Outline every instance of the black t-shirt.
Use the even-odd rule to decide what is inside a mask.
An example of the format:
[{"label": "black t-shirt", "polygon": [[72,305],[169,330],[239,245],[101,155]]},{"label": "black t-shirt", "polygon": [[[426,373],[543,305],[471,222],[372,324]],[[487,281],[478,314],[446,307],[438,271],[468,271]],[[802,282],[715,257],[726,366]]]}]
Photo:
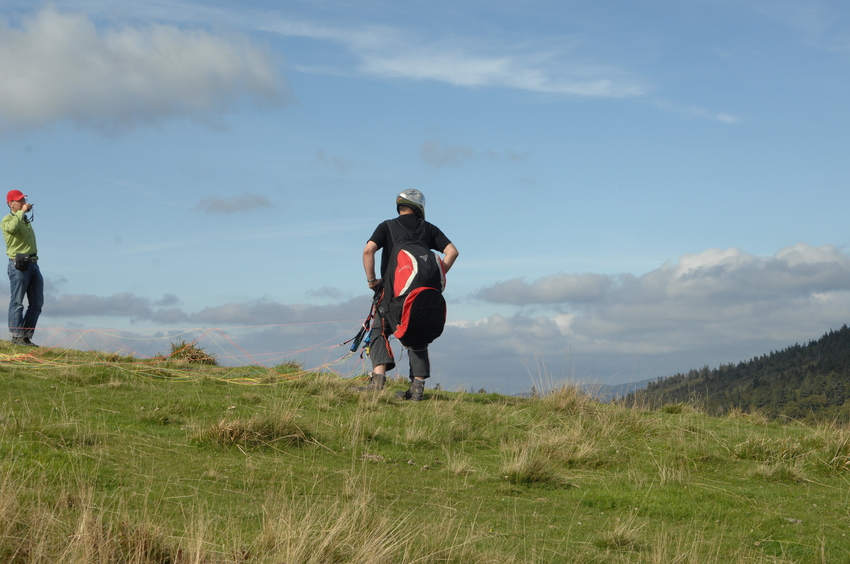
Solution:
[{"label": "black t-shirt", "polygon": [[443,233],[439,228],[421,219],[414,214],[404,214],[392,219],[382,222],[375,230],[369,240],[375,243],[379,249],[383,249],[381,258],[380,277],[384,278],[390,258],[393,254],[393,243],[389,228],[387,224],[393,221],[399,221],[406,228],[414,231],[418,230],[423,223],[426,225],[428,237],[427,246],[431,249],[443,253],[445,249],[451,242]]}]

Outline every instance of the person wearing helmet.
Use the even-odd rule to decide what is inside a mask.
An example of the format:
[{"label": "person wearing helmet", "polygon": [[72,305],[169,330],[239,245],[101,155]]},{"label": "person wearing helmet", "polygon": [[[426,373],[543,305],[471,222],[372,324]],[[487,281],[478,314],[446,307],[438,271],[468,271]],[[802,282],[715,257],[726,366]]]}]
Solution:
[{"label": "person wearing helmet", "polygon": [[[425,198],[420,191],[411,189],[399,193],[395,201],[398,217],[382,222],[375,230],[363,250],[363,263],[369,289],[379,290],[395,248],[388,223],[398,221],[405,228],[413,232],[422,233],[422,244],[428,248],[443,253],[444,272],[448,272],[459,255],[458,250],[439,228],[425,221]],[[369,384],[360,390],[371,391],[383,390],[386,382],[386,373],[396,366],[387,337],[384,333],[384,325],[378,311],[373,322],[370,340],[370,356],[373,368]],[[427,346],[416,350],[412,348],[408,349],[410,366],[410,388],[407,392],[399,393],[399,397],[417,402],[422,399],[426,379],[430,377],[430,365]],[[380,277],[376,275],[376,252],[381,249]]]},{"label": "person wearing helmet", "polygon": [[[9,330],[14,344],[29,346],[36,346],[31,340],[43,306],[43,280],[38,264],[38,255],[35,235],[31,220],[25,214],[31,211],[33,206],[25,200],[27,196],[17,190],[12,190],[7,193],[7,202],[10,212],[0,223],[4,237],[9,260],[8,271],[10,282]],[[25,296],[29,303],[24,315],[24,300]]]}]

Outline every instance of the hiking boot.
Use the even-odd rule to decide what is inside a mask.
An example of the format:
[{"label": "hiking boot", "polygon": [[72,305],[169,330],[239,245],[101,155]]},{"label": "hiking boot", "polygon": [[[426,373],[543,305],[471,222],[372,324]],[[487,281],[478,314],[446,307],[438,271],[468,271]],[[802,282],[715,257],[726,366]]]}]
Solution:
[{"label": "hiking boot", "polygon": [[16,345],[22,346],[37,347],[28,337],[20,336],[12,336],[11,342]]},{"label": "hiking boot", "polygon": [[352,391],[363,392],[373,392],[382,390],[385,388],[386,380],[386,374],[377,374],[372,372],[365,386],[359,387],[351,387]]},{"label": "hiking boot", "polygon": [[403,400],[410,401],[422,401],[425,385],[425,381],[421,379],[413,378],[408,390],[404,392],[397,392],[396,397]]}]

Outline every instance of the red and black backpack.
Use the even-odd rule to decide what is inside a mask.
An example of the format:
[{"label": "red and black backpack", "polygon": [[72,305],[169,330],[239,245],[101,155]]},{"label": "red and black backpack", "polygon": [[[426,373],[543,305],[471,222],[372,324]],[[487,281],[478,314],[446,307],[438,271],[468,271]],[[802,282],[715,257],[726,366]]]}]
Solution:
[{"label": "red and black backpack", "polygon": [[446,319],[446,303],[442,293],[446,284],[445,268],[441,257],[429,248],[429,226],[425,221],[420,222],[417,229],[408,229],[398,219],[387,222],[393,244],[393,254],[389,259],[388,266],[383,278],[383,296],[379,305],[379,310],[387,325],[388,332],[393,334],[406,347],[417,348],[427,346],[442,334]]}]

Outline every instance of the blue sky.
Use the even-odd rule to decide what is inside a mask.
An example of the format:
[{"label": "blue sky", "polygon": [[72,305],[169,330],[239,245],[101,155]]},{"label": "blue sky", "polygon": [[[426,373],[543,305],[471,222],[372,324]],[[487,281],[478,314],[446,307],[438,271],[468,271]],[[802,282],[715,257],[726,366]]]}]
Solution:
[{"label": "blue sky", "polygon": [[[394,215],[394,195],[412,187],[426,194],[428,219],[440,226],[461,251],[447,288],[450,327],[431,348],[435,379],[445,387],[521,392],[543,377],[616,383],[739,361],[820,336],[850,319],[850,251],[846,217],[850,195],[850,6],[839,1],[461,2],[193,2],[60,0],[49,4],[4,0],[0,7],[0,164],[4,189],[21,189],[32,201],[48,298],[35,341],[59,347],[84,330],[120,332],[125,346],[144,353],[175,333],[227,335],[205,345],[224,357],[242,350],[254,361],[273,363],[286,356],[313,365],[338,358],[344,350],[326,346],[353,335],[370,302],[360,252],[376,224]],[[354,359],[337,367],[346,374],[361,367]]]}]

